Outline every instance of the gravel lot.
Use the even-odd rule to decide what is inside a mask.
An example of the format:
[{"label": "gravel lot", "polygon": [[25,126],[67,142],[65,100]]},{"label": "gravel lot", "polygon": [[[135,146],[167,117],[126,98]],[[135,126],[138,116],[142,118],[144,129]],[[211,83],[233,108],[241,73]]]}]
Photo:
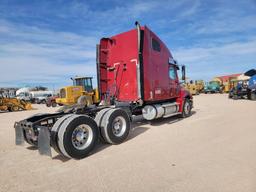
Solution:
[{"label": "gravel lot", "polygon": [[59,191],[86,191],[90,192],[97,191],[147,191],[200,192],[222,191],[245,192],[256,192],[256,102],[247,100],[229,100],[225,94],[194,96],[194,107],[192,116],[185,119],[171,118],[147,122],[135,122],[128,140],[124,143],[116,146],[106,145],[99,145],[89,157],[79,160],[66,159],[54,152],[53,159],[39,155],[38,151],[28,145],[15,147],[13,123],[36,113],[52,112],[56,109],[38,105],[33,105],[38,110],[8,113],[0,113],[0,191],[22,191],[26,192],[45,191]]}]

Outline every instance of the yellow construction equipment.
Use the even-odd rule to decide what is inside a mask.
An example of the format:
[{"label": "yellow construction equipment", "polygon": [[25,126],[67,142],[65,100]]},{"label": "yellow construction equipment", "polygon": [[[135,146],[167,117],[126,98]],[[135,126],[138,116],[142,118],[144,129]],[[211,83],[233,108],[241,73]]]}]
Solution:
[{"label": "yellow construction equipment", "polygon": [[204,90],[204,81],[202,80],[196,80],[195,83],[197,92],[200,93],[202,93]]},{"label": "yellow construction equipment", "polygon": [[99,96],[99,92],[97,88],[95,89],[93,89],[92,81],[92,77],[74,77],[76,78],[71,78],[73,81],[73,86],[67,86],[60,89],[60,97],[58,98],[56,98],[56,103],[64,105],[70,105],[79,104],[87,106],[94,104],[98,104],[100,101]]},{"label": "yellow construction equipment", "polygon": [[204,90],[204,81],[202,80],[195,80],[195,83],[192,79],[191,81],[185,83],[184,87],[193,95],[197,95],[203,92]]},{"label": "yellow construction equipment", "polygon": [[9,112],[13,111],[26,110],[31,110],[32,108],[31,104],[23,100],[20,100],[16,98],[3,97],[2,93],[0,96],[0,111],[11,111]]}]

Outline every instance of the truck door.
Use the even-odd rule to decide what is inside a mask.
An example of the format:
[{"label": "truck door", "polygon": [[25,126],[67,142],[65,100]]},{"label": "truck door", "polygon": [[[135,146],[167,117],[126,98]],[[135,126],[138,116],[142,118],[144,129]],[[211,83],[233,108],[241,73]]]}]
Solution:
[{"label": "truck door", "polygon": [[169,67],[169,87],[170,87],[169,91],[169,95],[171,98],[178,97],[179,89],[178,91],[179,87],[178,84],[179,82],[177,74],[177,66],[170,64]]}]

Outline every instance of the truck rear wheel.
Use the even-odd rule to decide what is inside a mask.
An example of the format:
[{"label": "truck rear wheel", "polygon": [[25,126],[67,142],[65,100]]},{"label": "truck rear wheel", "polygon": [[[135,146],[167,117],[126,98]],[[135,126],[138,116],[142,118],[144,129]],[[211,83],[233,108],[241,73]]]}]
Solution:
[{"label": "truck rear wheel", "polygon": [[103,117],[106,113],[106,112],[110,110],[112,108],[105,108],[101,110],[100,110],[96,115],[95,119],[94,119],[98,126],[99,127],[100,127]]},{"label": "truck rear wheel", "polygon": [[85,157],[89,155],[89,154],[97,143],[99,133],[98,128],[96,123],[93,119],[88,116],[82,115],[72,115],[62,120],[62,121],[57,129],[57,134],[54,139],[57,145],[59,151],[65,156],[71,158],[80,159]]},{"label": "truck rear wheel", "polygon": [[256,100],[256,93],[251,93],[250,98],[252,100]]},{"label": "truck rear wheel", "polygon": [[184,118],[185,118],[191,115],[192,105],[190,100],[186,98],[184,101],[184,104],[183,105],[181,117]]},{"label": "truck rear wheel", "polygon": [[[105,108],[101,110],[96,114],[96,115],[95,119],[94,119],[98,127],[100,127],[103,117],[107,112],[108,111],[112,108]],[[100,141],[104,143],[105,141],[105,140],[102,135],[100,131]]]},{"label": "truck rear wheel", "polygon": [[109,109],[105,114],[102,119],[102,121],[100,125],[100,128],[101,134],[104,139],[107,143],[114,144],[119,144],[125,141],[129,134],[131,123],[128,115],[124,110],[120,109]]}]

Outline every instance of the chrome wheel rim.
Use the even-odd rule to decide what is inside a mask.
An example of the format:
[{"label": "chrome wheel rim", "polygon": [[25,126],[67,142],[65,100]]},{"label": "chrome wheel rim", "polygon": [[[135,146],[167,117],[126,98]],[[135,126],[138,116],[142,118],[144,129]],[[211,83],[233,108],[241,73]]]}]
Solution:
[{"label": "chrome wheel rim", "polygon": [[185,114],[189,114],[190,108],[190,106],[189,102],[185,102],[185,104],[184,108]]},{"label": "chrome wheel rim", "polygon": [[85,124],[83,124],[78,126],[73,130],[72,135],[72,144],[76,149],[81,150],[85,149],[86,148],[91,144],[93,137],[93,132],[91,127]]},{"label": "chrome wheel rim", "polygon": [[120,116],[119,116],[115,118],[112,124],[112,131],[115,136],[120,137],[125,133],[127,127],[126,122],[124,117]]}]

